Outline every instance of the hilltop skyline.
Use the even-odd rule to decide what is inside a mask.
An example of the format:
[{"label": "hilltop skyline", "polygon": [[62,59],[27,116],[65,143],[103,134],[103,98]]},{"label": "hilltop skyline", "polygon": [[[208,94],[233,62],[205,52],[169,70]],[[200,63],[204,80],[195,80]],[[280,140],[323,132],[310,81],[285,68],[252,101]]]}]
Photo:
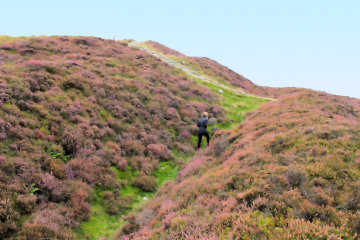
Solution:
[{"label": "hilltop skyline", "polygon": [[4,0],[2,4],[3,12],[0,17],[1,34],[13,36],[48,35],[79,35],[94,36],[113,40],[114,34],[117,40],[131,38],[139,41],[154,40],[190,56],[203,56],[213,59],[250,79],[256,84],[275,87],[304,87],[336,94],[360,98],[360,94],[357,90],[360,86],[360,71],[358,67],[360,63],[359,31],[356,31],[360,18],[357,13],[360,8],[360,3],[355,1],[338,2],[334,1],[303,1],[297,3],[284,1],[254,1],[250,2],[240,1],[198,1],[194,3],[190,1],[173,2],[159,1],[154,2],[138,1],[127,2],[107,1],[48,2],[42,0],[34,2]]}]

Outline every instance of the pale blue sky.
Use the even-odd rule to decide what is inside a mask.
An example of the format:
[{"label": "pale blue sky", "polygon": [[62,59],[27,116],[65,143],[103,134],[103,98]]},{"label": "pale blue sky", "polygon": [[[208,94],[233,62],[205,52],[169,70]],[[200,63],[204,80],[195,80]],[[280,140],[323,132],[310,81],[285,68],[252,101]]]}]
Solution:
[{"label": "pale blue sky", "polygon": [[190,56],[205,56],[213,59],[243,75],[259,85],[274,86],[291,86],[311,88],[341,95],[351,96],[360,98],[360,1],[356,0],[272,0],[255,0],[241,1],[221,0],[217,1],[193,0],[172,1],[158,0],[149,1],[143,0],[124,1],[106,0],[57,0],[0,0],[0,35],[22,36],[33,35],[84,35],[111,38],[115,35],[117,39],[131,38],[141,41],[150,39],[164,44]]}]

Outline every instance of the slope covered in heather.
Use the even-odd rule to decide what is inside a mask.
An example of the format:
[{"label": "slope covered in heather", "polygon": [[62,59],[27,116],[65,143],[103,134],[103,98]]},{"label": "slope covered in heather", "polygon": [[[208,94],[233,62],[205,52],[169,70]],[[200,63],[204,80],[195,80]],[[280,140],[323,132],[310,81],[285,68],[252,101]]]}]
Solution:
[{"label": "slope covered in heather", "polygon": [[211,147],[205,151],[197,154],[180,173],[176,182],[171,182],[159,190],[155,197],[136,215],[129,216],[128,221],[119,234],[119,239],[325,239],[358,239],[360,232],[360,112],[360,100],[307,90],[300,90],[295,93],[283,96],[277,100],[265,104],[249,117],[237,128],[232,131],[222,131],[218,133]]},{"label": "slope covered in heather", "polygon": [[[184,72],[165,63],[145,52],[129,47],[125,41],[118,42],[88,37],[44,37],[14,38],[2,36],[0,43],[0,239],[9,239],[19,237],[33,239],[47,238],[56,239],[88,238],[95,239],[104,236],[110,237],[123,223],[121,216],[126,215],[151,196],[156,189],[167,181],[175,178],[178,170],[194,152],[196,127],[195,123],[200,113],[206,111],[218,119],[218,128],[241,123],[246,112],[254,110],[266,100],[225,91],[223,95],[218,93],[218,87],[202,84]],[[236,108],[230,108],[235,101]]]},{"label": "slope covered in heather", "polygon": [[[130,45],[131,41],[113,41],[88,37],[34,37],[14,38],[3,36],[0,40],[0,239],[24,238],[85,239],[112,238],[116,230],[120,229],[115,239],[357,239],[360,231],[360,151],[360,100],[289,87],[281,89],[257,86],[242,76],[209,59],[188,57],[151,40],[139,45],[152,50],[155,54]],[[202,111],[207,111],[219,121],[211,130],[212,138],[211,146],[195,154],[196,130],[195,122]],[[278,99],[272,101],[252,95]]]}]

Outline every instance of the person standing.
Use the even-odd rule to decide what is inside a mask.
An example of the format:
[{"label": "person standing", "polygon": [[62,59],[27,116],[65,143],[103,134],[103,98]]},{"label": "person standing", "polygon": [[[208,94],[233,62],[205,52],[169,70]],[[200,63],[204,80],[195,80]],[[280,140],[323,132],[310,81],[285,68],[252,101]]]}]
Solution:
[{"label": "person standing", "polygon": [[210,137],[207,130],[208,120],[208,114],[207,112],[203,112],[202,115],[202,117],[198,119],[198,121],[197,126],[199,127],[198,132],[198,141],[197,150],[201,150],[200,149],[202,138],[204,135],[207,139],[207,146],[209,146],[210,138]]}]

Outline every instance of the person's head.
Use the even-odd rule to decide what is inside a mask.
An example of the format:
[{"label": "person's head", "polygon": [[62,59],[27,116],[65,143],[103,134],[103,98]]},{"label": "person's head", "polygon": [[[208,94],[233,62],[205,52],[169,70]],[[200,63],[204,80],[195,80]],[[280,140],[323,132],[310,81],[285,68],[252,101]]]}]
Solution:
[{"label": "person's head", "polygon": [[202,115],[202,117],[208,118],[208,113],[207,112],[203,112]]}]

